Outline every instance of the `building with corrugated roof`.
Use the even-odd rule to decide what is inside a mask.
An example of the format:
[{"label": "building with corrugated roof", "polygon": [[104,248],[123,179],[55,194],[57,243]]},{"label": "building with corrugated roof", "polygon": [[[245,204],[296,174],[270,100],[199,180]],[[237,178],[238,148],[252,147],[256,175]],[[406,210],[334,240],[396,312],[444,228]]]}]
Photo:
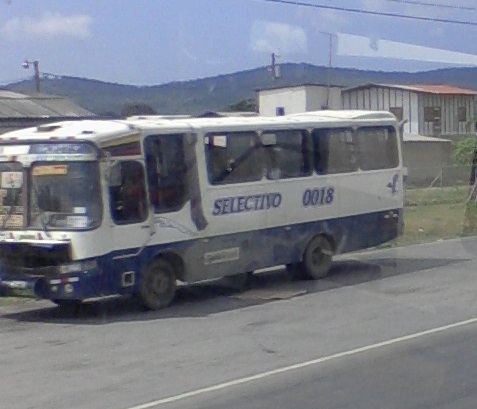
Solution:
[{"label": "building with corrugated roof", "polygon": [[297,86],[271,88],[256,91],[260,114],[267,116],[281,115],[325,109],[383,110],[392,112],[400,120],[405,120],[404,131],[411,135],[418,135],[440,137],[450,137],[469,134],[476,132],[477,106],[477,91],[445,85],[415,85],[375,84],[372,83],[345,88],[337,86],[321,84],[305,84]]},{"label": "building with corrugated roof", "polygon": [[413,135],[418,135],[439,137],[443,136],[450,137],[475,133],[476,125],[477,91],[445,85],[406,85],[384,84],[368,84],[347,88],[342,90],[343,109],[385,110],[392,112],[398,119],[407,121],[404,127],[404,132]]},{"label": "building with corrugated roof", "polygon": [[95,114],[83,108],[69,100],[61,96],[38,93],[30,94],[22,94],[15,92],[4,90],[0,90],[0,134],[12,130],[39,125],[60,120],[94,118]]}]

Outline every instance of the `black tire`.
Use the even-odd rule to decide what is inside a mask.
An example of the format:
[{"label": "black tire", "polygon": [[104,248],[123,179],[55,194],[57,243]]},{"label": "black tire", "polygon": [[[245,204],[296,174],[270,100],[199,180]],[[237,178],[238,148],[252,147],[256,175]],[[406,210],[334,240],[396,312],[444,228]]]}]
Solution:
[{"label": "black tire", "polygon": [[141,273],[139,287],[139,295],[141,302],[147,309],[154,310],[158,310],[166,307],[170,305],[174,298],[176,290],[176,277],[172,265],[164,259],[156,259]]},{"label": "black tire", "polygon": [[328,274],[332,264],[333,248],[329,240],[323,236],[317,236],[310,241],[305,251],[302,264],[303,271],[307,277],[315,280],[323,278]]}]

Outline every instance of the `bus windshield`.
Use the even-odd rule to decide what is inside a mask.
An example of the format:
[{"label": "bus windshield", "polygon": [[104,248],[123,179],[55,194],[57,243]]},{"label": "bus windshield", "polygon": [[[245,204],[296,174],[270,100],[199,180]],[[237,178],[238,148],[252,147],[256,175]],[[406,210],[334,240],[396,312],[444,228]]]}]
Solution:
[{"label": "bus windshield", "polygon": [[36,162],[31,169],[30,206],[30,227],[36,229],[76,230],[91,229],[100,226],[102,215],[102,205],[99,178],[99,167],[97,162],[54,162]]}]

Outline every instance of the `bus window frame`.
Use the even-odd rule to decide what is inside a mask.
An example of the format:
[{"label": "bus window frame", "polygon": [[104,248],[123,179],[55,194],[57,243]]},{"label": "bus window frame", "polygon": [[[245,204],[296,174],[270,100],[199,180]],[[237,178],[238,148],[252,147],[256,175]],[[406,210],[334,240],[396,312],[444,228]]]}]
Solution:
[{"label": "bus window frame", "polygon": [[[359,126],[354,129],[354,138],[356,149],[356,154],[358,166],[360,171],[364,172],[379,171],[392,170],[397,168],[400,166],[399,143],[399,133],[394,127],[389,125],[385,125],[381,126],[374,125],[372,126]],[[392,132],[392,138],[394,142],[394,147],[393,145],[394,153],[394,160],[397,162],[391,166],[381,167],[363,168],[363,164],[364,162],[362,157],[363,153],[363,148],[359,141],[358,136],[359,131],[365,129],[384,129]]]},{"label": "bus window frame", "polygon": [[[323,127],[313,128],[310,133],[312,149],[312,154],[313,158],[312,163],[313,170],[316,174],[321,176],[353,174],[360,170],[358,160],[358,156],[355,137],[355,128],[348,126],[341,127]],[[327,139],[327,154],[326,171],[318,171],[317,153],[318,153],[316,148],[317,144],[315,140],[321,138],[319,135],[315,135],[315,132],[322,132],[324,131],[328,132],[333,131],[344,131],[349,132],[352,141],[348,143],[353,146],[353,148],[350,153],[349,156],[354,164],[353,168],[351,169],[329,172],[329,138],[328,134],[326,135]],[[351,161],[346,161],[349,163]]]},{"label": "bus window frame", "polygon": [[[186,139],[187,135],[182,132],[180,133],[152,134],[146,135],[143,139],[142,144],[145,172],[146,170],[145,181],[148,192],[148,202],[152,208],[154,214],[163,214],[181,211],[189,200],[190,193],[188,175],[190,164],[187,163],[186,146]],[[153,201],[154,189],[158,191],[161,190],[161,186],[154,187],[151,182],[148,164],[148,156],[147,147],[150,140],[163,138],[166,137],[180,137],[180,142],[183,162],[182,165],[182,178],[183,186],[182,199],[178,204],[167,209],[162,209],[158,208],[156,203]]]},{"label": "bus window frame", "polygon": [[[150,216],[148,194],[146,184],[146,173],[144,164],[142,159],[129,158],[125,159],[118,159],[117,162],[121,167],[121,184],[118,186],[108,186],[108,197],[110,217],[114,224],[119,226],[136,224],[143,223],[148,220]],[[139,218],[135,219],[119,220],[115,217],[115,210],[112,209],[114,205],[112,188],[118,188],[120,193],[124,186],[123,175],[124,163],[137,163],[141,169],[142,175],[142,186],[140,187],[142,190],[142,205],[139,201],[137,205],[141,204],[142,209],[138,211],[143,211],[143,216]]]},{"label": "bus window frame", "polygon": [[[204,136],[204,141],[205,165],[208,181],[211,186],[218,186],[231,185],[243,183],[253,183],[262,181],[264,178],[263,153],[262,154],[263,149],[258,130],[249,130],[229,131],[225,130],[223,131],[209,131]],[[220,181],[214,181],[212,177],[213,173],[211,170],[212,162],[210,156],[211,154],[210,149],[214,148],[217,149],[227,149],[229,143],[230,135],[236,134],[248,134],[253,135],[254,146],[249,149],[256,156],[252,162],[253,163],[259,163],[259,168],[255,168],[255,177],[251,179],[251,177],[246,180],[239,180],[227,181],[227,175],[223,176]],[[227,138],[226,146],[217,146],[210,142],[217,136],[221,136],[224,134]],[[228,170],[224,168],[219,175],[220,176]],[[237,159],[239,159],[245,154],[241,154]],[[229,176],[233,171],[229,171]],[[238,138],[236,137],[232,138],[233,139]]]},{"label": "bus window frame", "polygon": [[[273,135],[277,136],[277,134],[288,132],[296,132],[301,134],[301,155],[302,161],[300,165],[300,174],[298,175],[286,176],[282,176],[282,167],[271,168],[271,159],[272,154],[270,151],[275,149],[276,146],[281,146],[277,138],[275,143],[271,144],[262,144],[263,153],[262,157],[264,174],[267,180],[282,180],[293,179],[311,176],[314,171],[312,138],[310,132],[303,128],[299,129],[297,128],[281,129],[267,129],[261,132],[260,136],[262,140],[264,135]],[[276,169],[278,169],[278,174],[271,173]],[[301,169],[303,165],[303,172]]]}]

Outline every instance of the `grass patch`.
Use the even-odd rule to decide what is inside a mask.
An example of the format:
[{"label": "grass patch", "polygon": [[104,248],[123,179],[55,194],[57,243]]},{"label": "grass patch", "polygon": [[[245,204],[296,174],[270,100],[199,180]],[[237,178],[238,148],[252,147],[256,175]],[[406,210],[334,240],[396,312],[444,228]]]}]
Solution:
[{"label": "grass patch", "polygon": [[463,236],[463,232],[465,209],[465,202],[460,203],[446,204],[432,204],[420,206],[409,206],[404,209],[404,235],[397,240],[397,245],[404,245],[420,243],[452,238]]},{"label": "grass patch", "polygon": [[454,186],[450,187],[434,188],[412,189],[407,189],[405,196],[405,207],[414,206],[420,206],[444,204],[457,204],[464,203],[468,196],[469,190],[469,186]]},{"label": "grass patch", "polygon": [[[405,199],[404,220],[404,234],[392,244],[400,246],[436,241],[442,239],[447,239],[459,237],[466,235],[477,234],[477,228],[464,232],[464,227],[466,219],[466,202],[469,192],[469,186],[454,186],[450,187],[446,187],[415,189],[410,189],[406,191]],[[477,226],[477,211],[475,214],[470,216],[475,218]]]}]

